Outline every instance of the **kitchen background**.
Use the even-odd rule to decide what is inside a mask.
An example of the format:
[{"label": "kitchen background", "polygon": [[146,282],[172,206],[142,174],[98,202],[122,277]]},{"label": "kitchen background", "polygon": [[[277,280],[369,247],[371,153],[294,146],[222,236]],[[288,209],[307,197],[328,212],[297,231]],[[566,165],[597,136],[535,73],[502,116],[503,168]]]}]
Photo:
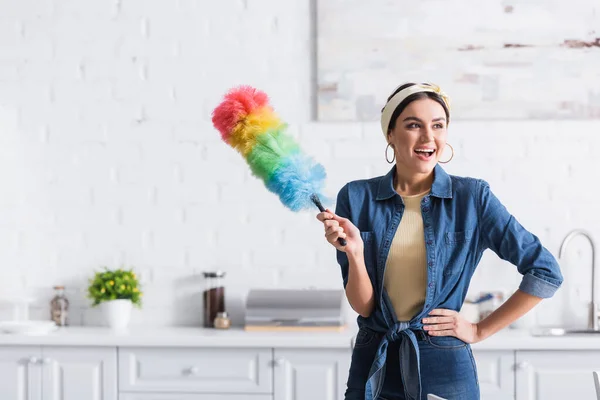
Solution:
[{"label": "kitchen background", "polygon": [[[243,159],[223,142],[209,120],[211,112],[229,88],[244,83],[263,89],[304,150],[323,164],[328,174],[327,191],[333,198],[345,182],[386,173],[390,167],[384,159],[385,144],[376,121],[317,121],[319,70],[315,51],[317,3],[301,0],[248,0],[204,2],[189,0],[158,2],[139,0],[113,0],[109,2],[0,0],[0,216],[0,290],[4,298],[28,294],[37,298],[31,311],[32,318],[48,318],[53,285],[65,285],[71,304],[71,325],[101,324],[101,314],[84,295],[88,280],[100,267],[132,266],[141,276],[144,292],[144,309],[134,311],[132,325],[201,325],[203,271],[224,270],[228,306],[235,324],[241,321],[243,299],[249,288],[342,288],[341,277],[333,249],[325,242],[316,211],[296,214],[289,211],[251,175]],[[541,118],[456,120],[450,124],[449,142],[455,149],[454,159],[445,167],[450,173],[486,179],[509,210],[557,256],[562,239],[574,228],[583,228],[600,238],[598,149],[600,145],[600,90],[596,73],[600,64],[598,47],[591,46],[576,51],[595,51],[595,63],[573,65],[571,78],[589,94],[584,112],[566,119],[559,113]],[[591,255],[589,243],[577,238],[561,263],[566,280],[562,290],[539,306],[530,322],[542,325],[585,324],[590,293]],[[515,291],[521,279],[515,268],[488,251],[473,280],[471,294],[492,290]],[[386,79],[377,100],[382,101],[402,80]],[[392,15],[387,21],[361,19],[364,28],[396,23]],[[349,3],[346,14],[360,16],[364,10]],[[552,68],[552,64],[538,65],[531,79]],[[348,67],[361,62],[360,56],[345,58]],[[1,319],[11,318],[10,307],[0,309]],[[336,45],[329,46],[328,59],[336,58]],[[439,15],[421,21],[434,27]],[[575,53],[558,53],[564,63]],[[552,93],[554,82],[547,82],[547,93]],[[501,71],[510,78],[510,66]],[[507,5],[496,0],[499,11]],[[425,72],[420,80],[432,79]]]}]

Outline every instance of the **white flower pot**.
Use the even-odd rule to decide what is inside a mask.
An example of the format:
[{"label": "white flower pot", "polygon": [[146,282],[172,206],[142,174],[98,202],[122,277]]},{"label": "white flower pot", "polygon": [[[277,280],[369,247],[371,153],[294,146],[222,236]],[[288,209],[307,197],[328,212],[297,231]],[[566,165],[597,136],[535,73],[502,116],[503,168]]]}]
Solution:
[{"label": "white flower pot", "polygon": [[132,305],[131,300],[123,299],[119,299],[102,302],[100,305],[107,326],[114,330],[122,330],[127,328],[131,317]]}]

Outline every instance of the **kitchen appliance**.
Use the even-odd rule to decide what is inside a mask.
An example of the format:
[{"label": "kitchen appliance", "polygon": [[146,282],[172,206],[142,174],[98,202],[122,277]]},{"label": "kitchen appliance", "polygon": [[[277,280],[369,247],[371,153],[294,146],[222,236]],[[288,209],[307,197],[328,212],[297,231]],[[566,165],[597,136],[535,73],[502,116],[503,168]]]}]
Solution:
[{"label": "kitchen appliance", "polygon": [[36,299],[32,297],[21,296],[0,297],[0,304],[10,304],[13,308],[13,319],[11,320],[0,321],[0,332],[7,334],[17,334],[33,336],[39,336],[48,334],[54,331],[58,328],[55,322],[51,320],[33,320],[29,319],[29,307]]},{"label": "kitchen appliance", "polygon": [[248,294],[246,301],[245,330],[250,331],[266,330],[287,331],[341,331],[347,329],[344,306],[346,301],[344,290],[312,289],[252,289]]}]

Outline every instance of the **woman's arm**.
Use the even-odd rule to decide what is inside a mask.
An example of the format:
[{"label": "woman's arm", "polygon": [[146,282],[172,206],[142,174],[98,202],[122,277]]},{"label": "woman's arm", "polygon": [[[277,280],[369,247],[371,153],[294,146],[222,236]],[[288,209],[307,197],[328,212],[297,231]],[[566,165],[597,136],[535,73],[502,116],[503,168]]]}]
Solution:
[{"label": "woman's arm", "polygon": [[512,323],[527,313],[543,299],[518,290],[515,293],[493,312],[485,318],[477,323],[472,323],[463,318],[459,313],[453,310],[445,309],[436,309],[431,312],[427,318],[423,318],[424,328],[431,336],[454,336],[468,343],[476,343],[489,337]]},{"label": "woman's arm", "polygon": [[[337,257],[341,267],[346,296],[353,310],[365,318],[369,316],[373,310],[374,300],[374,293],[372,284],[365,265],[364,256],[364,245],[358,229],[352,223],[349,219],[339,216],[328,209],[318,214],[316,218],[324,223],[326,240],[337,249]],[[346,246],[341,246],[338,241],[339,236],[347,240]]]},{"label": "woman's arm", "polygon": [[502,259],[516,265],[518,272],[524,276],[519,287],[520,291],[542,298],[551,298],[563,282],[560,266],[554,256],[543,246],[538,237],[522,226],[493,193],[488,183],[480,180],[479,191],[478,218],[480,241],[480,245],[483,250],[490,249]]},{"label": "woman's arm", "polygon": [[487,182],[481,180],[478,191],[478,217],[480,240],[482,249],[490,249],[502,259],[512,263],[523,276],[519,289],[501,306],[486,318],[476,324],[466,321],[457,311],[445,309],[434,309],[423,321],[425,330],[435,336],[455,336],[467,342],[472,343],[485,339],[507,326],[528,312],[543,299],[552,297],[564,281],[558,262],[534,234],[525,229],[492,192]]},{"label": "woman's arm", "polygon": [[475,343],[485,339],[511,324],[520,318],[536,306],[543,299],[522,291],[518,289],[513,295],[508,298],[505,302],[485,318],[476,324],[476,332]]},{"label": "woman's arm", "polygon": [[374,293],[371,281],[366,269],[363,253],[362,251],[355,254],[347,254],[349,263],[347,284],[345,290],[348,300],[353,309],[362,316],[366,318],[371,314],[374,304]]},{"label": "woman's arm", "polygon": [[[340,266],[347,299],[353,310],[366,318],[371,314],[374,306],[374,293],[373,286],[367,271],[364,259],[364,245],[359,230],[350,219],[350,214],[348,185],[345,185],[338,194],[335,213],[328,209],[318,214],[316,218],[324,223],[326,240],[337,249],[336,256]],[[341,246],[338,241],[339,236],[346,239],[346,246]]]}]

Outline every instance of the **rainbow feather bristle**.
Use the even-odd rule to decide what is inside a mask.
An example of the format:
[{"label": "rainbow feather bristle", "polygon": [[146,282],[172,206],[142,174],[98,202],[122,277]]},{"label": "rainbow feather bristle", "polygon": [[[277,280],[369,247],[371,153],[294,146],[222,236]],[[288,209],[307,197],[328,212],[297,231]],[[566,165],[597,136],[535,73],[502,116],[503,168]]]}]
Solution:
[{"label": "rainbow feather bristle", "polygon": [[223,141],[229,142],[236,126],[249,116],[268,112],[270,108],[267,95],[249,86],[242,86],[231,90],[224,96],[224,100],[217,106],[213,112],[212,121],[214,126],[221,134]]},{"label": "rainbow feather bristle", "polygon": [[311,157],[303,153],[298,144],[286,131],[287,125],[279,119],[270,104],[267,94],[249,86],[240,86],[229,91],[222,102],[213,110],[212,121],[214,126],[220,132],[222,140],[239,152],[245,159],[251,169],[253,175],[263,180],[267,189],[278,195],[282,203],[294,212],[314,206],[311,195],[326,199],[322,192],[326,176],[325,169]]}]

